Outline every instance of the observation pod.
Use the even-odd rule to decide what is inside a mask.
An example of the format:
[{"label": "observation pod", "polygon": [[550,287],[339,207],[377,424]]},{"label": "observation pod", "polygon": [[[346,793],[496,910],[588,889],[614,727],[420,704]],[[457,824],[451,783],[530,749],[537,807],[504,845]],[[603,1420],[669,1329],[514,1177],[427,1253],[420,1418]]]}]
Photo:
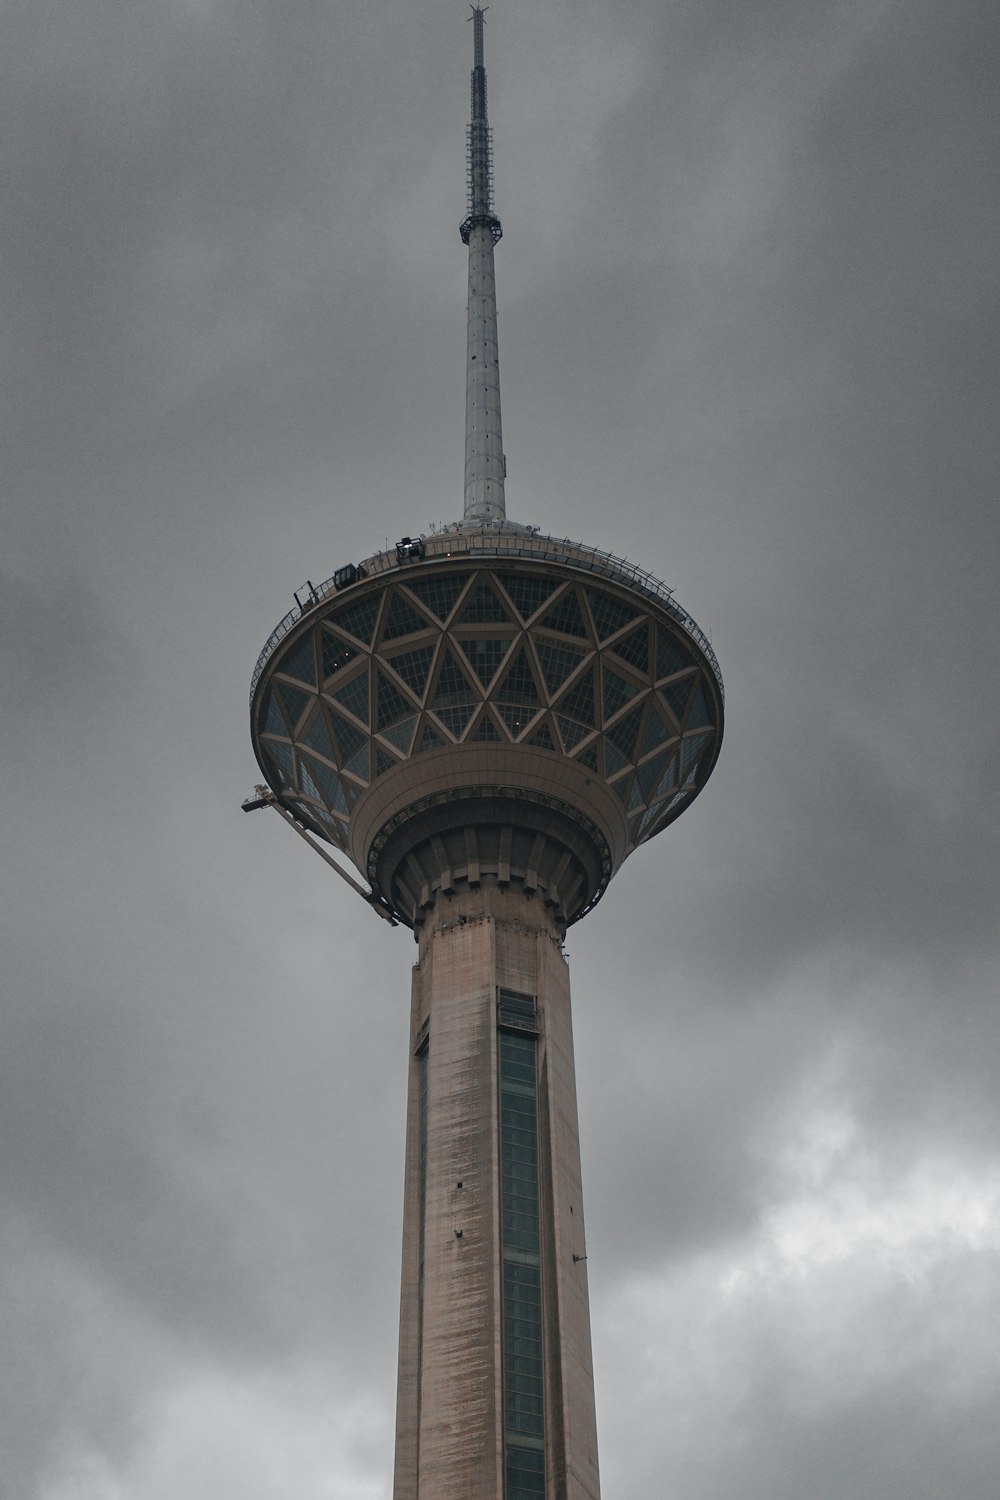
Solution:
[{"label": "observation pod", "polygon": [[316,847],[332,846],[354,864],[368,888],[323,854],[382,915],[412,928],[420,948],[412,979],[394,1500],[599,1500],[600,1493],[568,968],[562,946],[566,929],[594,907],[626,857],[673,822],[698,796],[716,763],[723,731],[723,682],[709,640],[661,582],[616,556],[507,519],[493,254],[503,232],[495,213],[481,8],[475,6],[467,212],[459,232],[469,254],[463,520],[342,568],[283,619],[259,656],[251,689],[251,742],[265,781],[246,809],[271,805]]},{"label": "observation pod", "polygon": [[364,560],[357,581],[338,591],[332,579],[278,627],[261,656],[254,677],[251,735],[259,765],[274,794],[301,825],[347,854],[395,918],[418,930],[430,906],[460,882],[489,887],[521,882],[541,894],[562,932],[593,907],[628,854],[669,825],[697,796],[714,767],[722,735],[723,691],[718,664],[707,638],[663,585],[621,559],[508,522],[464,523]]}]

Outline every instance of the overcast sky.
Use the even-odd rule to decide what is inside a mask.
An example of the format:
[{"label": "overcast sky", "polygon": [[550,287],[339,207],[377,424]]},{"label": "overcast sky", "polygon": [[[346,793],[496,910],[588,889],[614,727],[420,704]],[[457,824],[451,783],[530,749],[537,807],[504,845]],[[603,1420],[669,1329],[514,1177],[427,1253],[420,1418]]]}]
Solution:
[{"label": "overcast sky", "polygon": [[[493,0],[486,45],[496,149],[501,368],[511,517],[620,552],[662,576],[712,636],[728,686],[726,741],[713,780],[690,813],[630,860],[595,913],[570,933],[602,1470],[606,1500],[995,1500],[1000,1466],[1000,1026],[997,1014],[997,46],[996,0]],[[411,934],[387,929],[271,814],[239,811],[258,775],[248,742],[247,693],[255,656],[301,583],[462,510],[466,260],[460,240],[471,37],[461,0],[89,0],[8,0],[2,9],[3,621],[3,1042],[0,1051],[0,1495],[6,1500],[381,1500],[390,1497]]]}]

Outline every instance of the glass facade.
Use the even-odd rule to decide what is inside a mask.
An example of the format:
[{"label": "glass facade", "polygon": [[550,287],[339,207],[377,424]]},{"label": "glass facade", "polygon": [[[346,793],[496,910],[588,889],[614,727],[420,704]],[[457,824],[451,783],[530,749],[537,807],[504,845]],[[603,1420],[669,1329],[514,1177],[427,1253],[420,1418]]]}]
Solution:
[{"label": "glass facade", "polygon": [[544,1413],[541,1272],[540,1256],[536,1007],[533,997],[501,989],[498,1008],[501,1210],[501,1251],[503,1286],[503,1363],[505,1455],[505,1500],[537,1500],[545,1495]]},{"label": "glass facade", "polygon": [[[437,573],[433,567],[407,580],[360,586],[359,596],[324,606],[312,626],[274,653],[255,706],[255,740],[264,775],[278,793],[322,801],[336,819],[346,818],[359,788],[424,752],[449,749],[457,742],[515,744],[572,758],[576,765],[605,779],[627,807],[630,847],[659,831],[683,804],[666,800],[680,787],[690,797],[705,782],[717,752],[722,707],[710,675],[678,630],[643,609],[641,600],[619,598],[604,588],[519,569],[510,563]],[[289,741],[347,777],[335,795],[310,763],[295,759]],[[660,770],[662,754],[680,749],[679,774],[668,787]],[[659,803],[656,819],[646,816]]]}]

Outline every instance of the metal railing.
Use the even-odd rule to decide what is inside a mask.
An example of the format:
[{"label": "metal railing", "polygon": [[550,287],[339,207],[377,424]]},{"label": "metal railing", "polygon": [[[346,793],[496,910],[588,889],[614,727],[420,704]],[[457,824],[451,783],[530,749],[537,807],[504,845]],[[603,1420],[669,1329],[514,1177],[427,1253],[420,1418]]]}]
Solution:
[{"label": "metal railing", "polygon": [[[614,581],[621,582],[659,603],[699,646],[709,663],[724,698],[722,673],[711,642],[698,624],[673,597],[673,590],[646,570],[617,555],[567,538],[560,539],[508,522],[501,522],[467,531],[461,524],[422,536],[426,561],[435,558],[515,558],[566,565]],[[318,586],[309,585],[309,601],[290,610],[273,630],[257,660],[251,683],[251,703],[264,667],[278,644],[299,621],[335,592],[333,576]],[[376,553],[362,562],[365,577],[340,593],[345,599],[371,578],[399,570],[401,565],[394,549]]]}]

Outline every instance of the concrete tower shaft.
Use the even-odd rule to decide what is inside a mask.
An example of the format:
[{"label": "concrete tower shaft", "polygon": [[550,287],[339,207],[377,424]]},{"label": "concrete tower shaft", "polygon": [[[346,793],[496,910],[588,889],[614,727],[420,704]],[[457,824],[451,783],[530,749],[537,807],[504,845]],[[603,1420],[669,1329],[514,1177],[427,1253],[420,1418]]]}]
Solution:
[{"label": "concrete tower shaft", "polygon": [[566,1500],[599,1500],[599,1482],[568,970],[553,917],[540,897],[521,888],[477,890],[464,882],[438,902],[420,934],[420,959],[413,976],[394,1500],[497,1500],[548,1495]]},{"label": "concrete tower shaft", "polygon": [[473,7],[474,63],[471,79],[471,117],[467,135],[467,215],[459,232],[469,248],[464,513],[466,520],[493,521],[505,519],[505,466],[501,420],[494,248],[503,231],[494,211],[493,198],[492,138],[488,120],[486,72],[484,62],[484,9]]}]

